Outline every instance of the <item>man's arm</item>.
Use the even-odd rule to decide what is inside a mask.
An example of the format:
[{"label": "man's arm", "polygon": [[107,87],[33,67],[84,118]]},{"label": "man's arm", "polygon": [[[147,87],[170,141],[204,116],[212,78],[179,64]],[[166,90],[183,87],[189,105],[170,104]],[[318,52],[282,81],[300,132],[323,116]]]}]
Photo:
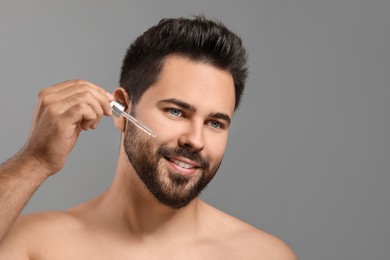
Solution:
[{"label": "man's arm", "polygon": [[76,142],[81,131],[95,128],[103,115],[112,115],[109,103],[114,98],[103,89],[89,82],[78,80],[74,80],[58,84],[40,91],[30,136],[21,151],[0,166],[0,243],[23,208],[32,195],[47,178],[56,173],[62,168],[69,153]]},{"label": "man's arm", "polygon": [[17,154],[2,165],[0,167],[0,220],[0,242],[5,235],[10,227],[22,210],[29,199],[40,185],[46,180],[49,175],[46,170],[42,169],[38,162],[21,154]]}]

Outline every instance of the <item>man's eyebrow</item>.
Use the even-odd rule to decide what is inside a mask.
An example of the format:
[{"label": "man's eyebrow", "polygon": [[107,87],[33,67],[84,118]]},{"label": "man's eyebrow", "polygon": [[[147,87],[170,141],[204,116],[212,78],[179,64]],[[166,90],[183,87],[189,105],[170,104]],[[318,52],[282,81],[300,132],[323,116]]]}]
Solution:
[{"label": "man's eyebrow", "polygon": [[168,103],[173,104],[181,108],[192,112],[196,112],[196,108],[194,106],[180,100],[173,98],[169,99],[166,99],[158,101],[158,104]]},{"label": "man's eyebrow", "polygon": [[225,121],[229,124],[227,125],[230,125],[231,121],[230,117],[227,114],[223,113],[211,113],[210,116],[211,118],[224,120]]}]

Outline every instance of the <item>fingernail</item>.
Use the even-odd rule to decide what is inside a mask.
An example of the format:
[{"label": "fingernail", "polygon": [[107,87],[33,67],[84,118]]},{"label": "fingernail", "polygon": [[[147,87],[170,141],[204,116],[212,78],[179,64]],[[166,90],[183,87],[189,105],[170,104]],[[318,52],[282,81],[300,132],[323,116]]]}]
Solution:
[{"label": "fingernail", "polygon": [[115,100],[115,98],[111,93],[107,92],[106,93],[107,97],[111,100]]}]

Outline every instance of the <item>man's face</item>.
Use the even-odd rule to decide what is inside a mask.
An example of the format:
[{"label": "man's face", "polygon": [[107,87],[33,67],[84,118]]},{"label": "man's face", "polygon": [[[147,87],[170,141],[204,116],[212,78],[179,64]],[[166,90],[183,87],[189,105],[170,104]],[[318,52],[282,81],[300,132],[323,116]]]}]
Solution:
[{"label": "man's face", "polygon": [[157,138],[152,139],[131,124],[127,125],[124,144],[125,150],[130,161],[138,175],[155,198],[165,205],[177,209],[185,206],[198,196],[214,176],[222,160],[227,142],[230,120],[234,112],[235,98],[233,80],[231,74],[206,64],[195,62],[180,56],[172,56],[167,58],[158,81],[144,93],[133,111],[139,119],[151,128],[157,134]]}]

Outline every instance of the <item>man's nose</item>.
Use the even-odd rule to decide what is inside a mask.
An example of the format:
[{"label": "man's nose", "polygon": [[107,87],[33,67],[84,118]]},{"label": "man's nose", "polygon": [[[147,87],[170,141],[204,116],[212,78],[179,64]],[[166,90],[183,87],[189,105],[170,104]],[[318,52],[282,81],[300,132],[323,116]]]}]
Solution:
[{"label": "man's nose", "polygon": [[203,124],[197,124],[193,123],[188,125],[184,132],[180,135],[179,140],[179,146],[189,148],[195,151],[199,151],[203,150],[204,146],[204,133]]}]

